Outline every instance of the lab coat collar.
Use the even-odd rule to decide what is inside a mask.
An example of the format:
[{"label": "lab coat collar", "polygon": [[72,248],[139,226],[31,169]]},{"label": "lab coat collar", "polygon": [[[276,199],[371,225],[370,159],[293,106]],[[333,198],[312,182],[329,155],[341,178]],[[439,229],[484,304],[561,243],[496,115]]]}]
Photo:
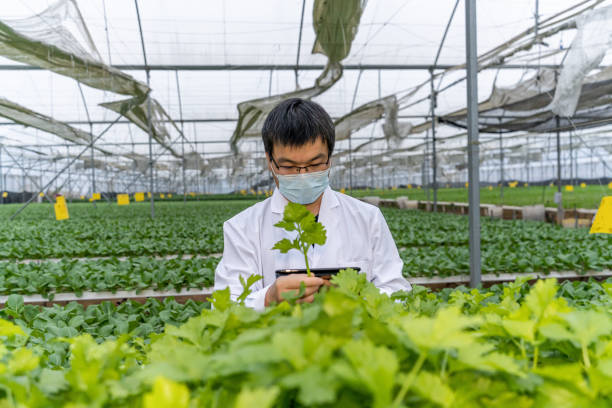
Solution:
[{"label": "lab coat collar", "polygon": [[[323,193],[323,196],[319,213],[326,213],[328,209],[330,209],[339,206],[339,203],[335,192],[328,186]],[[273,213],[282,214],[286,205],[288,201],[280,192],[276,187],[271,198],[271,210]]]}]

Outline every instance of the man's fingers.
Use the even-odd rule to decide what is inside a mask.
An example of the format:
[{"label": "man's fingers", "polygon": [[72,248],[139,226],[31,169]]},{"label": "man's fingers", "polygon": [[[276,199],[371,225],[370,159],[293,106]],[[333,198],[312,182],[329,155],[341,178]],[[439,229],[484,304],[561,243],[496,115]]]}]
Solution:
[{"label": "man's fingers", "polygon": [[306,287],[318,287],[324,284],[325,281],[323,279],[316,277],[309,277],[304,274],[295,274],[286,277],[282,277],[277,279],[276,283],[278,287],[286,289],[299,289],[302,282]]},{"label": "man's fingers", "polygon": [[314,299],[314,294],[312,294],[308,296],[305,296],[297,300],[296,303],[312,303]]},{"label": "man's fingers", "polygon": [[317,292],[320,288],[320,286],[309,286],[311,287],[307,287],[303,296],[304,297],[311,295]]},{"label": "man's fingers", "polygon": [[301,283],[303,282],[306,287],[311,287],[315,286],[318,287],[324,284],[324,280],[320,278],[316,277],[301,277],[301,279],[297,280],[291,282],[291,285],[296,288],[299,288]]},{"label": "man's fingers", "polygon": [[[320,286],[310,286],[305,288],[304,295],[303,293],[302,298],[309,296],[315,293],[319,290]],[[283,293],[287,293],[293,295],[291,296],[295,296],[299,294],[299,289],[292,289],[286,288],[288,289],[283,290]]]}]

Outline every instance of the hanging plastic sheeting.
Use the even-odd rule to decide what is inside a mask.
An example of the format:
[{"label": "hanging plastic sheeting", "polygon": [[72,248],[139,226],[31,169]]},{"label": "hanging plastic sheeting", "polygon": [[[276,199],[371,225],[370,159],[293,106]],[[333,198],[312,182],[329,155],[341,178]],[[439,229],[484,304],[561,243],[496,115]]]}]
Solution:
[{"label": "hanging plastic sheeting", "polygon": [[560,76],[554,98],[550,108],[555,114],[566,117],[574,115],[581,93],[582,84],[587,74],[601,63],[608,49],[612,48],[612,5],[598,9],[592,10],[575,18],[578,31],[566,56]]},{"label": "hanging plastic sheeting", "polygon": [[[195,152],[191,152],[184,155],[184,168],[187,170],[201,170],[204,166],[204,160],[201,155]],[[182,162],[180,165],[182,166]]]},{"label": "hanging plastic sheeting", "polygon": [[317,79],[313,87],[270,97],[266,97],[243,102],[238,105],[239,116],[236,128],[230,140],[231,148],[234,153],[238,152],[237,146],[240,139],[254,137],[260,137],[263,124],[267,115],[277,104],[286,99],[295,98],[309,99],[318,95],[324,92],[336,83],[342,77],[342,68],[340,64],[334,64],[328,63],[323,73]]},{"label": "hanging plastic sheeting", "polygon": [[323,0],[315,0],[313,8],[313,24],[316,35],[316,39],[312,51],[313,54],[317,53],[326,55],[331,63],[338,63],[348,56],[354,39],[356,35],[362,13],[367,4],[367,0],[339,0],[335,1]]},{"label": "hanging plastic sheeting", "polygon": [[342,66],[340,62],[348,56],[353,40],[356,35],[360,19],[367,2],[366,0],[338,0],[334,1],[320,0],[315,0],[313,11],[313,27],[317,36],[311,53],[319,53],[327,56],[328,62],[323,72],[317,79],[313,87],[297,90],[283,94],[246,101],[238,104],[239,119],[230,141],[231,148],[235,155],[238,151],[238,143],[241,139],[251,137],[260,137],[263,124],[268,113],[281,101],[291,98],[298,98],[309,99],[321,94],[333,86],[342,77]]},{"label": "hanging plastic sheeting", "polygon": [[[120,113],[148,133],[146,102],[150,89],[147,85],[122,72],[103,63],[78,8],[74,0],[59,0],[41,13],[31,17],[23,19],[0,22],[0,55],[30,65],[37,66],[74,79],[91,87],[119,94],[134,96],[131,99],[102,104],[102,106]],[[153,138],[176,157],[180,157],[166,142],[169,137],[164,125],[158,119],[162,118],[173,123],[159,103],[152,98],[152,114]]]},{"label": "hanging plastic sheeting", "polygon": [[[491,114],[496,108],[508,107],[506,115],[517,114],[514,116],[524,115],[526,123],[522,123],[520,119],[512,121],[505,117],[500,127],[497,118],[484,119],[480,116],[482,126],[481,131],[497,133],[500,129],[505,131],[526,130],[532,125],[542,125],[542,131],[550,131],[554,126],[550,118],[534,117],[533,121],[529,121],[529,116],[533,114],[541,114],[540,110],[549,105],[552,99],[551,95],[554,90],[554,73],[550,71],[544,71],[531,79],[508,88],[500,88],[494,87],[491,97],[485,102],[480,105],[481,112],[487,112]],[[504,43],[478,56],[479,71],[485,68],[505,63],[511,63],[514,58],[519,58],[521,54],[530,50],[544,39],[566,30],[576,28],[574,16],[589,12],[604,0],[592,0],[576,4],[540,22],[540,28],[537,38],[533,36],[533,26],[520,33]],[[399,110],[407,109],[427,99],[423,98],[416,101],[410,101],[413,96],[418,95],[418,91],[429,84],[429,79],[412,88],[409,93],[398,97]],[[436,119],[465,129],[467,111],[463,109]],[[403,126],[400,133],[418,134],[431,129],[431,119],[408,128]],[[461,64],[435,74],[434,79],[440,78],[453,71],[465,69],[465,64]],[[565,119],[562,123],[563,130],[571,128],[573,122]],[[536,94],[523,95],[523,88],[536,89]],[[352,150],[357,151],[372,142],[366,142]],[[548,55],[551,56],[562,51],[553,49]],[[552,80],[552,85],[546,88],[546,80]],[[451,87],[461,82],[464,78],[447,87]],[[504,110],[500,108],[499,115],[504,116]],[[518,104],[512,106],[509,100]],[[545,81],[541,77],[547,75]],[[524,107],[525,103],[531,107]],[[541,92],[546,94],[536,95]],[[596,126],[592,123],[588,126]]]},{"label": "hanging plastic sheeting", "polygon": [[122,172],[129,171],[131,170],[131,166],[119,163],[114,163],[110,162],[109,164],[108,162],[108,167],[113,169],[118,170]]},{"label": "hanging plastic sheeting", "polygon": [[131,169],[139,172],[145,175],[149,169],[149,161],[148,157],[140,154],[134,153],[129,153],[122,156],[132,160],[132,167]]},{"label": "hanging plastic sheeting", "polygon": [[215,170],[223,169],[229,174],[232,168],[232,165],[234,161],[234,154],[224,155],[210,158],[210,157],[206,159],[205,163],[201,169],[201,174],[204,175],[208,173],[211,173]]},{"label": "hanging plastic sheeting", "polygon": [[[79,145],[88,146],[91,142],[91,137],[90,133],[81,130],[42,114],[31,110],[8,100],[0,97],[0,116],[4,117],[12,121],[28,127],[32,127],[58,136],[63,139]],[[95,147],[99,151],[111,155],[109,151]]]},{"label": "hanging plastic sheeting", "polygon": [[107,170],[107,166],[105,162],[100,160],[87,158],[82,158],[80,163],[75,166],[76,170],[83,169],[90,169],[93,167],[97,169],[103,170]]},{"label": "hanging plastic sheeting", "polygon": [[[149,133],[147,109],[147,100],[142,100],[138,98],[131,98],[129,99],[105,103],[99,105],[121,114],[144,131]],[[163,124],[164,121],[169,121],[173,123],[170,117],[159,103],[155,99],[151,99],[151,123],[152,137],[163,147],[176,157],[182,157],[167,143],[171,140],[166,128]]]},{"label": "hanging plastic sheeting", "polygon": [[144,97],[150,90],[147,86],[128,75],[103,63],[74,0],[59,0],[38,15],[18,20],[0,21],[0,55],[25,64],[40,67],[65,76],[71,77],[82,83],[95,88],[120,94]]},{"label": "hanging plastic sheeting", "polygon": [[398,109],[398,105],[396,95],[391,95],[384,98],[378,99],[365,104],[359,107],[340,118],[335,121],[336,140],[340,140],[347,139],[352,132],[356,131],[369,124],[379,120],[384,117],[383,130],[385,137],[392,147],[398,147],[401,138],[409,134],[412,127],[409,123],[401,123],[397,121]]},{"label": "hanging plastic sheeting", "polygon": [[[532,77],[513,86],[505,88],[494,87],[493,91],[488,100],[479,104],[479,131],[483,133],[492,133],[522,131],[546,133],[558,130],[563,131],[600,126],[612,122],[612,66],[596,74],[586,77],[581,87],[580,96],[574,114],[569,117],[560,116],[558,128],[556,122],[556,114],[551,109],[551,103],[555,92],[554,81],[554,72],[549,70],[542,70]],[[451,124],[466,129],[467,110],[463,109],[458,111],[439,117],[440,122]]]}]

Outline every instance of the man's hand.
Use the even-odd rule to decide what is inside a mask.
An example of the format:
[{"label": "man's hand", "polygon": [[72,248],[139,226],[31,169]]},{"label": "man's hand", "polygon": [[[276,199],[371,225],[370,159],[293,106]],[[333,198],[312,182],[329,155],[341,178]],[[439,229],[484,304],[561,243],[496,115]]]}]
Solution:
[{"label": "man's hand", "polygon": [[282,296],[283,293],[293,292],[296,295],[300,289],[300,283],[303,282],[305,286],[305,293],[301,298],[297,300],[298,303],[307,302],[311,303],[314,299],[314,294],[318,291],[320,287],[327,283],[324,279],[316,277],[309,277],[305,274],[293,274],[285,276],[279,277],[266,292],[265,301],[265,305],[266,307],[273,303],[278,303],[285,300]]}]

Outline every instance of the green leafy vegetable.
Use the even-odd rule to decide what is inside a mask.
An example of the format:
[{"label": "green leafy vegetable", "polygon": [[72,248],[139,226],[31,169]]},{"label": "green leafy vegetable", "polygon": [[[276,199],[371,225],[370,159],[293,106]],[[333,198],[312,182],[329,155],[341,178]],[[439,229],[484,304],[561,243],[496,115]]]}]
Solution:
[{"label": "green leafy vegetable", "polygon": [[303,253],[308,276],[311,276],[307,253],[310,246],[315,244],[322,245],[326,242],[326,231],[323,225],[315,220],[315,216],[304,206],[300,204],[289,202],[285,208],[282,220],[274,225],[289,232],[297,231],[297,237],[292,240],[285,238],[276,243],[272,249],[277,249],[286,254],[290,249],[296,249]]},{"label": "green leafy vegetable", "polygon": [[[142,407],[310,407],[503,407],[610,406],[612,402],[612,282],[567,282],[560,286],[553,280],[541,281],[532,287],[524,280],[480,290],[464,288],[435,292],[421,287],[390,297],[380,293],[363,275],[347,269],[332,278],[334,285],[309,304],[281,303],[259,313],[229,299],[229,290],[214,292],[215,309],[196,308],[187,313],[176,304],[161,305],[155,301],[141,308],[130,302],[117,308],[109,303],[85,308],[75,304],[46,308],[24,305],[14,296],[1,316],[9,320],[0,320],[0,379],[4,392],[0,394],[0,405],[38,408],[127,406]],[[168,319],[165,329],[162,322],[151,323],[160,315]],[[142,331],[139,327],[154,324],[156,330]]]}]

